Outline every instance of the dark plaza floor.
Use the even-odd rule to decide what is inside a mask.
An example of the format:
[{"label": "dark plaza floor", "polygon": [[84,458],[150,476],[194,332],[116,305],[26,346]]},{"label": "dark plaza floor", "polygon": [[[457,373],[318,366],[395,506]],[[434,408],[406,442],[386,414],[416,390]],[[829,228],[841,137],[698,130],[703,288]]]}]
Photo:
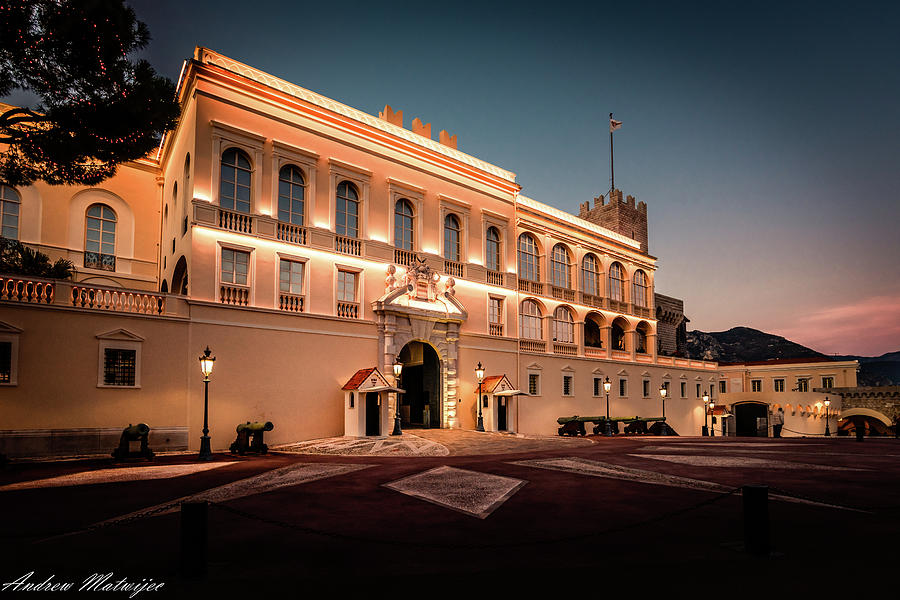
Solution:
[{"label": "dark plaza floor", "polygon": [[[503,453],[453,451],[447,456],[403,457],[279,454],[246,458],[217,453],[214,468],[197,471],[193,455],[163,456],[151,462],[117,466],[106,460],[11,464],[0,472],[0,513],[3,518],[0,587],[34,570],[32,581],[82,581],[93,573],[114,572],[118,579],[164,581],[164,590],[141,597],[193,597],[202,592],[294,590],[297,596],[320,582],[337,594],[352,589],[385,592],[416,584],[448,589],[470,585],[471,595],[548,583],[575,595],[630,588],[640,597],[683,592],[733,596],[846,591],[896,595],[900,526],[900,441],[892,439],[811,439],[591,437],[592,443],[522,443],[527,452],[506,452],[515,438],[503,437]],[[180,576],[180,513],[158,509],[184,497],[219,488],[210,508],[208,574],[204,580]],[[760,558],[743,551],[742,497],[733,490],[749,484],[770,485],[771,554]],[[453,444],[452,432],[439,432],[440,443]],[[134,469],[157,468],[153,480]],[[71,474],[54,485],[37,481]],[[130,518],[99,526],[101,522],[134,513]],[[470,510],[472,497],[484,502]],[[157,506],[155,515],[141,512]]]}]

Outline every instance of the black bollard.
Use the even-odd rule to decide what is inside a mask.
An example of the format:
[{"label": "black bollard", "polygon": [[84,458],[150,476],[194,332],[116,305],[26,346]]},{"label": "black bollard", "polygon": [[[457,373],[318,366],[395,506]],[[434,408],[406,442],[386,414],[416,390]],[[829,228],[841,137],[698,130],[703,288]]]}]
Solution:
[{"label": "black bollard", "polygon": [[770,552],[768,501],[768,486],[758,485],[747,485],[742,487],[743,508],[744,516],[744,533],[745,551],[751,554],[759,556],[767,556]]},{"label": "black bollard", "polygon": [[181,503],[181,572],[186,577],[205,577],[207,570],[208,528],[208,504],[205,500]]}]

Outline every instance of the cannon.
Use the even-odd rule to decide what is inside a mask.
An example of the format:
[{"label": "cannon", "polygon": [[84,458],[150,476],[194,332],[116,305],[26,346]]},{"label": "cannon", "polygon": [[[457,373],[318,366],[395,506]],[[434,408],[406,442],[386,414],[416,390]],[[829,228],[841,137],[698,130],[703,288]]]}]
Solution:
[{"label": "cannon", "polygon": [[230,452],[242,455],[248,452],[263,454],[267,453],[268,447],[263,441],[264,432],[273,430],[274,426],[272,422],[248,422],[236,426],[237,437],[230,447]]},{"label": "cannon", "polygon": [[[120,439],[119,446],[112,452],[112,457],[117,460],[122,460],[132,458],[143,458],[149,460],[153,460],[154,454],[148,447],[148,439],[150,428],[146,423],[140,423],[136,425],[129,424],[129,426],[123,429]],[[131,442],[136,442],[140,441],[140,449],[135,451],[130,450]]]}]

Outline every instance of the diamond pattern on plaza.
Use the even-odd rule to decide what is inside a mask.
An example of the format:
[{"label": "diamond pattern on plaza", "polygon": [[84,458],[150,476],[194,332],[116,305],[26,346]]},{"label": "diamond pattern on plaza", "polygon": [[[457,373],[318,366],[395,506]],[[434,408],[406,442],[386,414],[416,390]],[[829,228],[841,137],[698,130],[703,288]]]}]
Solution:
[{"label": "diamond pattern on plaza", "polygon": [[271,448],[280,452],[287,452],[305,454],[349,455],[366,456],[447,456],[450,452],[444,445],[408,433],[404,433],[398,437],[367,437],[363,438],[349,437],[341,437],[313,440],[282,445]]},{"label": "diamond pattern on plaza", "polygon": [[139,466],[103,469],[79,472],[50,478],[12,483],[0,487],[0,491],[54,487],[60,487],[159,479],[179,477],[234,464],[234,462],[208,462],[196,464],[164,465]]},{"label": "diamond pattern on plaza", "polygon": [[445,466],[442,466],[383,485],[388,488],[419,499],[482,519],[486,518],[517,492],[528,481]]},{"label": "diamond pattern on plaza", "polygon": [[630,454],[629,456],[644,458],[694,466],[711,467],[727,467],[731,468],[738,467],[761,468],[807,470],[858,471],[863,469],[803,463],[746,457],[728,456],[653,454]]}]

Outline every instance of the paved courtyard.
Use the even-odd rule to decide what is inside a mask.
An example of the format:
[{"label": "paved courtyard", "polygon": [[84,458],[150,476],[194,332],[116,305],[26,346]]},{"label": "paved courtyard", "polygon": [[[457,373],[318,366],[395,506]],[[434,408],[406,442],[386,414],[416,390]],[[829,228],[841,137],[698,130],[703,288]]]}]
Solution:
[{"label": "paved courtyard", "polygon": [[[478,590],[508,590],[539,581],[586,593],[602,582],[606,588],[692,590],[700,583],[765,593],[775,584],[779,592],[829,591],[864,580],[866,591],[891,591],[900,513],[900,444],[896,440],[802,439],[777,440],[633,437],[575,439],[536,438],[440,430],[415,430],[402,440],[319,439],[261,457],[216,455],[210,463],[197,463],[192,455],[163,456],[152,462],[114,465],[105,460],[14,464],[0,472],[0,506],[4,519],[0,585],[34,570],[33,583],[47,579],[81,581],[95,572],[166,582],[168,595],[175,598],[209,591],[246,590],[248,582],[276,589],[303,589],[314,582],[364,590],[449,581],[478,584]],[[181,501],[209,500],[209,574],[207,580],[189,580],[178,575]],[[741,485],[768,484],[773,553],[763,559],[743,553]],[[403,454],[391,454],[390,445],[409,444]]]}]

